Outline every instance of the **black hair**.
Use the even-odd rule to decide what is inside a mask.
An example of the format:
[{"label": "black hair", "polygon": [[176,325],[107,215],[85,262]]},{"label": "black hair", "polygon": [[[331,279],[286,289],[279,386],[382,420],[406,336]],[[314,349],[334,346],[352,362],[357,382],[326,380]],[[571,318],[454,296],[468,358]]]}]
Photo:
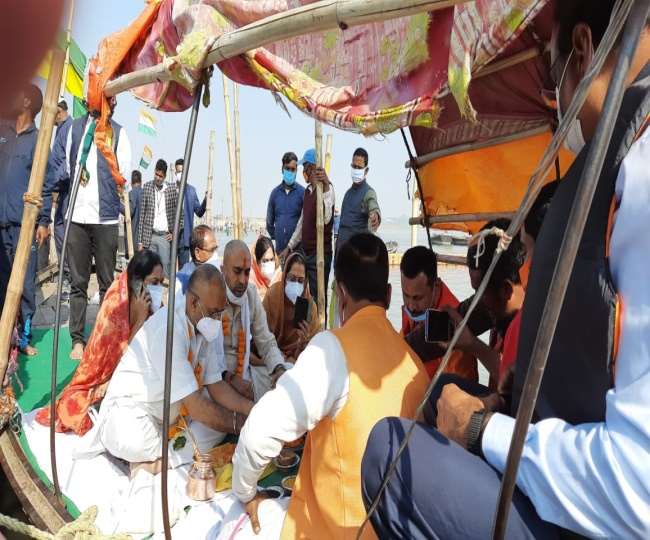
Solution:
[{"label": "black hair", "polygon": [[264,236],[260,236],[256,242],[254,250],[256,260],[259,262],[262,258],[267,250],[271,248],[275,256],[275,249],[272,242],[268,237]]},{"label": "black hair", "polygon": [[182,165],[184,165],[184,159],[182,158],[180,158],[175,161],[175,166]]},{"label": "black hair", "polygon": [[282,164],[283,166],[287,165],[293,161],[298,161],[298,159],[297,155],[293,152],[286,152],[282,157]]},{"label": "black hair", "polygon": [[296,251],[287,257],[284,270],[285,277],[289,273],[292,268],[297,264],[299,264],[306,268],[306,261],[304,256],[300,252]]},{"label": "black hair", "polygon": [[212,229],[208,225],[202,224],[195,227],[192,231],[190,241],[190,256],[195,263],[195,249],[197,248],[202,249],[204,245],[205,239],[208,233],[213,233]]},{"label": "black hair", "polygon": [[68,111],[68,106],[66,101],[64,100],[62,100],[58,102],[57,107],[60,108],[65,111]]},{"label": "black hair", "polygon": [[553,181],[542,188],[525,219],[524,225],[526,233],[532,237],[536,241],[546,214],[551,204],[552,200],[559,185],[559,181]]},{"label": "black hair", "polygon": [[335,278],[339,284],[343,286],[349,295],[356,301],[366,300],[370,302],[385,302],[388,285],[389,269],[387,248],[381,238],[369,233],[361,233],[353,236],[339,249],[335,262]]},{"label": "black hair", "polygon": [[127,267],[127,278],[129,297],[131,297],[139,294],[146,278],[152,273],[156,266],[162,266],[162,262],[160,256],[155,252],[147,249],[136,252],[130,261]]},{"label": "black hair", "polygon": [[438,277],[437,268],[437,257],[434,251],[424,246],[416,246],[407,250],[404,254],[400,263],[400,271],[407,279],[414,279],[421,273],[425,275],[430,286],[433,286]]},{"label": "black hair", "polygon": [[353,159],[358,156],[364,158],[366,168],[368,166],[369,162],[369,157],[368,153],[365,149],[360,147],[355,150],[353,154]]},{"label": "black hair", "polygon": [[[491,290],[498,290],[507,281],[520,285],[519,271],[525,260],[526,254],[525,247],[517,234],[512,240],[509,247],[501,256],[494,270],[488,285]],[[467,255],[467,265],[472,270],[479,270],[482,276],[484,276],[492,260],[500,240],[498,236],[490,234],[484,238],[484,251],[476,263],[477,244],[470,246]],[[502,218],[490,222],[483,227],[482,231],[495,227],[507,232],[511,220]]]},{"label": "black hair", "polygon": [[591,0],[562,0],[556,3],[555,18],[559,25],[557,46],[560,54],[564,56],[568,56],[573,48],[573,31],[576,26],[581,23],[588,25],[591,30],[594,48],[598,47],[608,27],[616,0],[599,0],[595,2]]},{"label": "black hair", "polygon": [[39,87],[33,84],[29,84],[23,89],[24,97],[30,101],[30,109],[34,118],[38,115],[42,108],[43,102],[43,95]]},{"label": "black hair", "polygon": [[141,183],[142,181],[142,176],[140,171],[138,170],[133,170],[131,174],[131,184]]},{"label": "black hair", "polygon": [[168,166],[166,161],[162,159],[158,159],[156,163],[155,170],[164,172],[166,174],[167,172]]}]

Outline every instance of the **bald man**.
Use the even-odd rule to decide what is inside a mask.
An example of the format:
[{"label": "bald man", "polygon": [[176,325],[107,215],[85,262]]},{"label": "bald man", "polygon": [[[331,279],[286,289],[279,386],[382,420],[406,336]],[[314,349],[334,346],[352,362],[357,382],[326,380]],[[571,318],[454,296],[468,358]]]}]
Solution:
[{"label": "bald man", "polygon": [[[275,338],[269,329],[265,311],[255,286],[248,286],[251,268],[251,254],[247,244],[238,240],[232,240],[225,246],[222,270],[226,283],[227,304],[224,314],[224,347],[226,370],[224,377],[238,392],[250,399],[259,400],[268,390],[274,386],[275,382],[292,364],[285,363],[284,358],[277,345]],[[251,366],[251,339],[260,358],[254,357],[256,365]]]},{"label": "bald man", "polygon": [[[227,304],[224,278],[213,265],[203,265],[193,273],[185,296],[178,294],[176,298],[174,324],[174,338],[171,365],[172,378],[170,415],[174,442],[170,446],[170,466],[174,467],[192,461],[191,438],[182,430],[187,422],[202,452],[206,451],[222,441],[227,433],[238,434],[253,404],[221,379],[225,369],[222,342],[221,319]],[[95,450],[105,450],[114,456],[130,463],[133,475],[140,467],[156,474],[160,469],[166,338],[168,308],[164,307],[156,312],[137,333],[124,354],[110,382],[101,407],[96,430],[101,447]]]}]

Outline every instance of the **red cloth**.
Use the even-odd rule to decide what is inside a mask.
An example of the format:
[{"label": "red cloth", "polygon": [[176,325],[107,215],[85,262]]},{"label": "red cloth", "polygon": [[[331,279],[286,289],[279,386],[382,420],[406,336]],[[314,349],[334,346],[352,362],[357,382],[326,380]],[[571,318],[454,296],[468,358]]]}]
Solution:
[{"label": "red cloth", "polygon": [[499,380],[501,380],[508,369],[516,360],[518,345],[521,322],[522,310],[520,310],[511,322],[506,332],[504,339],[501,360],[499,368]]},{"label": "red cloth", "polygon": [[[56,405],[56,431],[61,432],[73,431],[81,436],[91,429],[93,423],[88,415],[88,409],[103,397],[111,377],[129,343],[130,330],[129,303],[126,270],[113,283],[106,293],[95,323],[93,331],[85,348],[83,356],[71,381],[63,391]],[[50,406],[47,406],[37,412],[36,419],[40,424],[47,426],[50,421]]]}]

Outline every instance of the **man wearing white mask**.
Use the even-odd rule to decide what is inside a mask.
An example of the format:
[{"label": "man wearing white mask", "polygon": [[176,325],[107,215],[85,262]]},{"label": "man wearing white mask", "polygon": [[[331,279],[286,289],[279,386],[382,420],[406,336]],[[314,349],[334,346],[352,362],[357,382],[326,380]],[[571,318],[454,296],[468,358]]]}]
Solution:
[{"label": "man wearing white mask", "polygon": [[[255,286],[249,283],[252,262],[250,249],[243,241],[233,240],[225,246],[223,258],[223,272],[226,283],[227,303],[222,320],[223,324],[224,348],[226,369],[223,378],[231,384],[237,391],[250,399],[258,400],[274,385],[276,380],[293,364],[286,363],[274,337],[269,329],[266,314]],[[262,365],[251,367],[251,341],[255,346]]]},{"label": "man wearing white mask", "polygon": [[[185,191],[183,200],[184,224],[182,235],[179,240],[178,255],[178,261],[180,269],[190,261],[191,239],[191,235],[193,231],[194,217],[195,215],[200,218],[205,214],[207,205],[207,191],[202,202],[199,202],[196,190],[188,181]],[[180,190],[181,178],[184,166],[183,158],[176,160],[174,168],[177,188]]]},{"label": "man wearing white mask", "polygon": [[353,152],[351,167],[351,173],[352,185],[345,194],[341,208],[340,221],[336,246],[336,253],[348,239],[356,234],[366,232],[376,232],[381,224],[381,214],[375,190],[367,182],[369,158],[367,151],[362,148],[358,148]]},{"label": "man wearing white mask", "polygon": [[[226,287],[222,274],[213,265],[203,265],[195,271],[190,279],[186,295],[178,294],[175,307],[170,416],[171,420],[170,438],[175,440],[170,446],[170,465],[174,467],[191,461],[192,455],[188,425],[202,452],[206,451],[222,441],[228,433],[238,434],[252,407],[252,402],[233,390],[232,386],[222,381],[222,374],[225,368],[223,354],[221,320],[226,304]],[[148,320],[132,340],[113,375],[101,407],[95,431],[102,448],[114,456],[130,463],[132,474],[141,467],[155,474],[160,470],[167,318],[168,308],[164,306]]]}]

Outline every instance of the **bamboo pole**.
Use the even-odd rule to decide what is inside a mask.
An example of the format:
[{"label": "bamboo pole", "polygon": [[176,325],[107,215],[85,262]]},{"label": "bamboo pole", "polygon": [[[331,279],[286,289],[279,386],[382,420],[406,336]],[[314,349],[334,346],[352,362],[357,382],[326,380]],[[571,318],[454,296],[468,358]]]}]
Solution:
[{"label": "bamboo pole", "polygon": [[333,139],[333,135],[329,133],[326,137],[325,154],[325,162],[324,167],[326,172],[329,176],[331,168],[332,155]]},{"label": "bamboo pole", "polygon": [[238,227],[240,236],[240,240],[244,235],[244,227],[243,210],[241,190],[241,176],[240,153],[240,134],[239,111],[239,85],[233,82],[234,89],[233,93],[234,99],[233,107],[234,119],[235,165],[236,175],[237,198],[238,216]]},{"label": "bamboo pole", "polygon": [[63,70],[62,75],[59,96],[62,98],[65,92],[67,80],[67,75],[69,67],[70,61],[70,55],[69,51],[70,49],[71,35],[73,16],[74,12],[75,0],[70,0],[70,7],[67,24],[66,31],[66,40],[65,61]]},{"label": "bamboo pole", "polygon": [[231,184],[232,208],[233,226],[233,237],[240,240],[238,209],[236,167],[236,161],[233,148],[232,135],[231,114],[230,99],[228,87],[228,82],[226,76],[222,74],[224,101],[226,125],[226,138],[228,154],[230,174]]},{"label": "bamboo pole", "polygon": [[[453,214],[430,216],[428,218],[429,225],[452,223],[473,222],[490,221],[503,218],[512,219],[516,213],[512,212],[494,212],[492,213],[479,213]],[[419,216],[409,220],[409,224],[413,226],[417,225],[424,226],[424,219]]]},{"label": "bamboo pole", "polygon": [[124,207],[124,213],[126,228],[126,246],[127,250],[126,257],[127,260],[131,258],[135,254],[134,247],[132,229],[129,194],[126,189],[122,188],[122,195]]},{"label": "bamboo pole", "polygon": [[11,339],[23,290],[23,287],[38,216],[40,211],[40,200],[57,108],[58,96],[65,58],[65,53],[61,49],[53,48],[50,72],[47,84],[31,172],[25,200],[18,243],[7,288],[4,305],[0,322],[0,382],[4,379],[8,362]]},{"label": "bamboo pole", "polygon": [[213,180],[214,176],[213,172],[214,166],[214,154],[216,134],[216,130],[210,130],[210,136],[208,162],[207,192],[206,213],[206,224],[211,227],[214,227],[213,216]]},{"label": "bamboo pole", "polygon": [[[320,325],[321,329],[325,327],[326,314],[325,297],[325,288],[324,249],[324,215],[323,192],[323,187],[321,183],[317,181],[316,186],[316,200],[317,212],[316,217],[317,239],[317,264],[318,310]],[[315,144],[317,163],[319,167],[323,166],[323,151],[322,128],[321,123],[317,120],[315,123]]]},{"label": "bamboo pole", "polygon": [[[219,38],[208,54],[203,64],[206,67],[234,57],[259,47],[294,37],[338,28],[345,29],[349,27],[388,20],[424,12],[433,12],[467,2],[470,0],[323,0],[297,8],[284,11],[242,27]],[[154,66],[120,76],[106,85],[105,94],[109,97],[133,88],[160,81],[171,80],[172,75],[163,62]]]}]

